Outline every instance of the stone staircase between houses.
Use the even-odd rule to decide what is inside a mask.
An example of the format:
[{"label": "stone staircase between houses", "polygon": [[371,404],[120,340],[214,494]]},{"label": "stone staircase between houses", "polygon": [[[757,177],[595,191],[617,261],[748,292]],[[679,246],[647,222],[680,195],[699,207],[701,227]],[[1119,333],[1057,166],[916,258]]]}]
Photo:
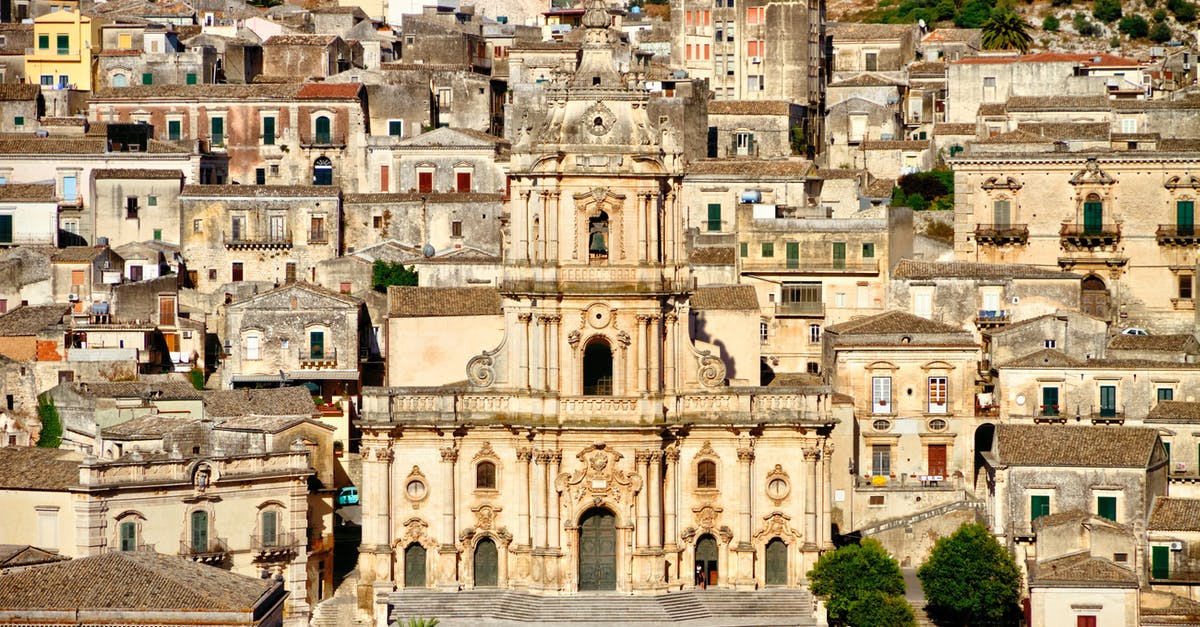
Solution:
[{"label": "stone staircase between houses", "polygon": [[310,627],[351,627],[356,624],[357,612],[357,594],[356,590],[358,579],[355,571],[338,586],[333,597],[328,598],[316,605],[312,612],[309,623]]},{"label": "stone staircase between houses", "polygon": [[897,528],[910,526],[923,521],[941,516],[954,511],[973,509],[980,515],[985,514],[986,502],[981,500],[959,500],[912,514],[883,521],[854,531],[862,537],[867,537]]},{"label": "stone staircase between houses", "polygon": [[777,589],[748,592],[721,590],[687,591],[651,596],[637,596],[613,593],[587,593],[559,596],[542,596],[506,590],[474,590],[458,592],[422,591],[402,591],[389,595],[391,610],[390,621],[403,626],[409,618],[438,618],[440,627],[518,626],[535,623],[541,627],[559,627],[605,625],[620,626],[663,625],[719,627],[754,626],[796,627],[817,625],[813,612],[813,601],[809,591]]}]

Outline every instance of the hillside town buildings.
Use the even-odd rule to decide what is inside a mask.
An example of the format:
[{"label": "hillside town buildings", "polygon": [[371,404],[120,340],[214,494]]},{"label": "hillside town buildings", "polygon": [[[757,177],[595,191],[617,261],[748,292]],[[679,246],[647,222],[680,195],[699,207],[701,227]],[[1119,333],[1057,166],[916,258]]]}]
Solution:
[{"label": "hillside town buildings", "polygon": [[[1020,564],[1029,625],[1197,625],[1200,560],[1200,345],[1195,301],[1200,100],[1192,42],[1148,49],[985,51],[980,29],[827,21],[825,2],[535,2],[286,3],[275,7],[162,0],[0,2],[0,501],[0,622],[27,625],[77,620],[93,624],[382,625],[426,616],[473,624],[528,615],[569,624],[618,600],[629,616],[669,625],[689,603],[736,625],[750,609],[800,625],[821,624],[823,608],[807,591],[811,565],[833,548],[869,536],[911,568],[963,522],[982,521]],[[137,580],[124,607],[103,593],[105,572]]]}]

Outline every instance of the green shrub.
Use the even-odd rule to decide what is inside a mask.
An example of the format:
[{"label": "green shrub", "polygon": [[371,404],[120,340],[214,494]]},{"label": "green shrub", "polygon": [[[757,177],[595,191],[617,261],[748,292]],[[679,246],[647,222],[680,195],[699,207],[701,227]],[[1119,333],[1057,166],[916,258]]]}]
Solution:
[{"label": "green shrub", "polygon": [[41,425],[41,434],[35,446],[45,448],[59,448],[62,442],[63,426],[58,412],[52,398],[44,394],[39,397],[37,410]]},{"label": "green shrub", "polygon": [[1106,23],[1114,22],[1122,16],[1122,12],[1120,0],[1095,0],[1093,6],[1093,15],[1099,20]]},{"label": "green shrub", "polygon": [[1049,15],[1042,21],[1042,29],[1048,32],[1057,32],[1060,27],[1060,21],[1055,15]]},{"label": "green shrub", "polygon": [[1164,22],[1159,22],[1150,27],[1149,38],[1150,40],[1157,43],[1164,43],[1170,41],[1172,37],[1172,32],[1169,26]]},{"label": "green shrub", "polygon": [[203,370],[194,367],[189,373],[189,379],[195,389],[199,390],[203,390],[205,385],[205,376]]},{"label": "green shrub", "polygon": [[1094,36],[1096,33],[1096,28],[1094,24],[1088,20],[1083,13],[1076,13],[1072,19],[1073,26],[1077,33],[1083,36]]},{"label": "green shrub", "polygon": [[387,287],[392,285],[403,286],[418,286],[418,274],[415,268],[405,268],[403,264],[385,262],[377,259],[372,266],[372,286],[375,291],[386,293]]},{"label": "green shrub", "polygon": [[1149,24],[1146,19],[1139,15],[1135,14],[1130,14],[1121,18],[1118,24],[1118,30],[1127,36],[1134,39],[1146,37],[1149,32]]}]

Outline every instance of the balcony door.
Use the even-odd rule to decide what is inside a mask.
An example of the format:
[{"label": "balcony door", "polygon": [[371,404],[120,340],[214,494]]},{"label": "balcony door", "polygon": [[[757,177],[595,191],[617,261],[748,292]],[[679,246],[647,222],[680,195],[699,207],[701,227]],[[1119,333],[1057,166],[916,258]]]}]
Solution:
[{"label": "balcony door", "polygon": [[208,513],[205,511],[194,511],[191,515],[191,547],[194,552],[207,552],[209,541],[208,528]]},{"label": "balcony door", "polygon": [[1090,235],[1096,235],[1101,233],[1103,228],[1103,205],[1098,196],[1092,193],[1085,202],[1083,215],[1084,221],[1084,233]]},{"label": "balcony door", "polygon": [[1194,201],[1188,200],[1186,201],[1177,201],[1176,208],[1176,216],[1177,234],[1181,236],[1189,236],[1194,235]]}]

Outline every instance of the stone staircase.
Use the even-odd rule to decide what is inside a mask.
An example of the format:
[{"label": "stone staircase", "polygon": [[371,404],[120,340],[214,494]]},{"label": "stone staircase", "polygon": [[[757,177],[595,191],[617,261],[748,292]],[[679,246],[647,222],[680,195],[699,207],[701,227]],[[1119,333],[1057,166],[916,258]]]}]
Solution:
[{"label": "stone staircase", "polygon": [[418,591],[403,591],[390,594],[391,621],[398,621],[402,627],[409,618],[438,618],[440,627],[525,626],[533,622],[542,627],[558,627],[608,625],[616,626],[671,625],[692,627],[757,626],[796,627],[817,625],[813,615],[813,602],[808,590],[780,590],[746,592],[722,590],[687,591],[651,596],[639,596],[611,593],[580,594],[559,596],[542,596],[506,590],[475,590],[458,592]]},{"label": "stone staircase", "polygon": [[986,503],[981,500],[959,500],[909,515],[886,520],[855,531],[865,537],[900,527],[907,527],[919,522],[944,515],[953,511],[973,509],[977,512],[977,516],[981,516],[985,511]]},{"label": "stone staircase", "polygon": [[356,571],[350,574],[336,590],[334,596],[322,601],[314,608],[309,621],[310,627],[350,627],[356,624],[357,605],[356,586],[358,580]]}]

